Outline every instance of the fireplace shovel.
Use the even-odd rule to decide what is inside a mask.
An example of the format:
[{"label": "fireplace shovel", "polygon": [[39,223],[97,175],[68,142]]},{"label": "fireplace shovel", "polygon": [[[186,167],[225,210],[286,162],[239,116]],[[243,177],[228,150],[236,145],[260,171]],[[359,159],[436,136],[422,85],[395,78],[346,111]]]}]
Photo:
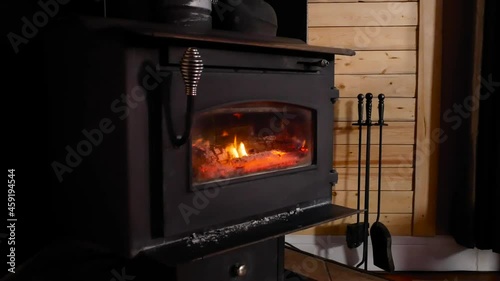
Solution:
[{"label": "fireplace shovel", "polygon": [[383,223],[379,222],[381,210],[381,176],[382,154],[382,133],[384,125],[384,101],[385,97],[383,94],[379,94],[378,98],[379,102],[378,106],[379,118],[378,126],[380,131],[379,140],[379,154],[378,177],[378,188],[377,217],[375,222],[370,229],[371,242],[372,241],[374,265],[388,272],[393,272],[395,268],[391,250],[392,244],[392,240],[390,232]]},{"label": "fireplace shovel", "polygon": [[[356,216],[356,223],[350,224],[347,225],[346,236],[346,241],[348,248],[352,249],[358,247],[362,244],[365,239],[366,234],[364,222],[360,222],[360,216],[359,212]],[[358,98],[358,119],[357,123],[352,124],[355,126],[359,126],[359,131],[358,154],[358,169],[357,202],[357,206],[358,212],[360,209],[361,182],[361,162],[362,148],[361,144],[362,140],[363,114],[363,101],[364,97],[363,94],[359,94],[357,98]]]}]

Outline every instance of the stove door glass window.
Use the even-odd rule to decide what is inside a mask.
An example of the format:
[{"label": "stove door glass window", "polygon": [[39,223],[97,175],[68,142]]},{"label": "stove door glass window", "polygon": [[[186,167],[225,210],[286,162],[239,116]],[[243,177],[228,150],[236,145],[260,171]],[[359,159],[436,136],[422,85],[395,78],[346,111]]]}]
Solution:
[{"label": "stove door glass window", "polygon": [[220,180],[252,176],[267,173],[292,169],[313,165],[313,112],[309,109],[289,104],[273,102],[254,102],[223,107],[197,114],[194,119],[192,130],[192,166],[193,184],[198,185]]}]

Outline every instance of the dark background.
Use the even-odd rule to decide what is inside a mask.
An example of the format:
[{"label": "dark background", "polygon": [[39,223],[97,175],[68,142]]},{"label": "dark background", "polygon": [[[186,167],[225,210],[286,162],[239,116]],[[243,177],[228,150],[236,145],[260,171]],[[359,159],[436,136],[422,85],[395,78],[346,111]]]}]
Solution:
[{"label": "dark background", "polygon": [[[487,81],[500,82],[499,60],[499,2],[495,0],[485,0],[482,50],[475,49],[478,44],[475,37],[476,11],[477,0],[465,0],[461,1],[445,0],[443,8],[443,57],[441,105],[441,127],[449,138],[440,147],[437,234],[451,234],[459,244],[472,248],[499,250],[500,224],[500,214],[497,206],[500,201],[500,126],[498,113],[499,97],[499,86],[494,86],[489,98],[481,100],[479,110],[479,125],[473,122],[472,114],[466,110],[459,122],[447,120],[444,113],[452,109],[457,105],[463,105],[472,94],[475,83],[474,62],[475,51],[482,51],[481,62],[481,77]],[[481,95],[486,96],[489,89],[482,84]],[[473,140],[477,132],[477,145]],[[461,116],[458,112],[455,116]]]},{"label": "dark background", "polygon": [[[50,151],[65,149],[55,147],[50,138],[51,125],[50,120],[50,102],[45,75],[44,40],[48,32],[60,19],[77,15],[104,16],[103,0],[66,0],[67,4],[61,4],[53,0],[34,1],[30,0],[6,0],[1,3],[3,38],[2,42],[3,68],[2,74],[3,88],[3,107],[7,116],[3,132],[5,158],[8,169],[15,169],[16,213],[16,268],[58,237],[59,233],[57,227],[56,216],[58,212],[64,212],[60,205],[52,200],[55,196],[51,183],[54,182],[55,176],[50,164],[55,160]],[[278,35],[286,37],[293,37],[306,40],[306,1],[269,0],[268,2],[276,8],[280,25]],[[25,24],[22,19],[26,17],[33,24],[33,16],[42,9],[39,3],[55,2],[59,4],[57,13],[53,16],[49,16],[47,24],[38,28],[36,35],[25,44],[20,44],[18,54],[14,50],[8,37],[11,32],[23,37],[22,29]],[[153,10],[148,1],[118,0],[107,0],[107,16],[140,20],[151,18]],[[2,266],[0,277],[6,273],[7,241],[1,233],[8,234],[7,229],[1,228],[0,233],[1,262]],[[5,195],[2,205],[6,209],[2,211],[6,219],[7,186],[3,191]]]}]

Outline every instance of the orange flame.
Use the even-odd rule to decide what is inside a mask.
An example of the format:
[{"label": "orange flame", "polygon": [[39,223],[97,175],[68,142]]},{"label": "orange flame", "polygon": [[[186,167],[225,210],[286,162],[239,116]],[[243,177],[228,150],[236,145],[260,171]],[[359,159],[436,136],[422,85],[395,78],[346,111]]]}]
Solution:
[{"label": "orange flame", "polygon": [[240,145],[238,149],[238,154],[239,152],[240,157],[247,156],[249,155],[247,153],[244,145],[243,142],[240,142]]},{"label": "orange flame", "polygon": [[227,150],[232,158],[240,158],[237,150],[234,146],[233,147],[232,145],[228,147]]},{"label": "orange flame", "polygon": [[245,145],[241,141],[238,147],[237,143],[237,136],[235,135],[233,144],[230,145],[226,147],[226,149],[230,155],[231,158],[240,158],[248,155],[246,151]]}]

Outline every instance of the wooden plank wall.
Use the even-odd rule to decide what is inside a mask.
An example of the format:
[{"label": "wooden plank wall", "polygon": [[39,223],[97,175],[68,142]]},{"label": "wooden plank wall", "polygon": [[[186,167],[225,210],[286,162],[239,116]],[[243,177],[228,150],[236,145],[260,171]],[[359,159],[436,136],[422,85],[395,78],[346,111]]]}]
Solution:
[{"label": "wooden plank wall", "polygon": [[[417,60],[417,32],[419,9],[417,1],[356,0],[309,0],[308,11],[308,43],[314,45],[350,48],[356,50],[357,55],[353,57],[336,57],[335,85],[340,91],[341,99],[334,106],[336,122],[334,130],[334,167],[340,174],[339,182],[332,190],[333,203],[355,208],[357,196],[357,176],[358,136],[357,129],[350,124],[357,119],[357,101],[356,96],[360,93],[372,92],[375,96],[383,92],[386,96],[385,118],[389,126],[384,128],[382,175],[382,212],[381,221],[386,224],[393,235],[412,235],[414,187],[414,166],[416,115]],[[378,157],[378,128],[374,126],[372,140],[373,144],[372,149],[371,191],[370,218],[372,223],[375,219]],[[355,216],[303,231],[297,234],[338,235],[345,235],[345,224],[355,222]],[[374,120],[378,120],[375,102],[373,114]]]},{"label": "wooden plank wall", "polygon": [[[439,158],[439,140],[442,136],[440,126],[441,75],[442,71],[442,40],[438,34],[442,34],[442,26],[443,0],[421,0],[419,4],[420,23],[419,28],[419,55],[417,103],[418,118],[416,124],[416,158],[414,191],[413,236],[434,236],[436,232],[437,202]],[[482,42],[479,38],[476,42]]]}]

